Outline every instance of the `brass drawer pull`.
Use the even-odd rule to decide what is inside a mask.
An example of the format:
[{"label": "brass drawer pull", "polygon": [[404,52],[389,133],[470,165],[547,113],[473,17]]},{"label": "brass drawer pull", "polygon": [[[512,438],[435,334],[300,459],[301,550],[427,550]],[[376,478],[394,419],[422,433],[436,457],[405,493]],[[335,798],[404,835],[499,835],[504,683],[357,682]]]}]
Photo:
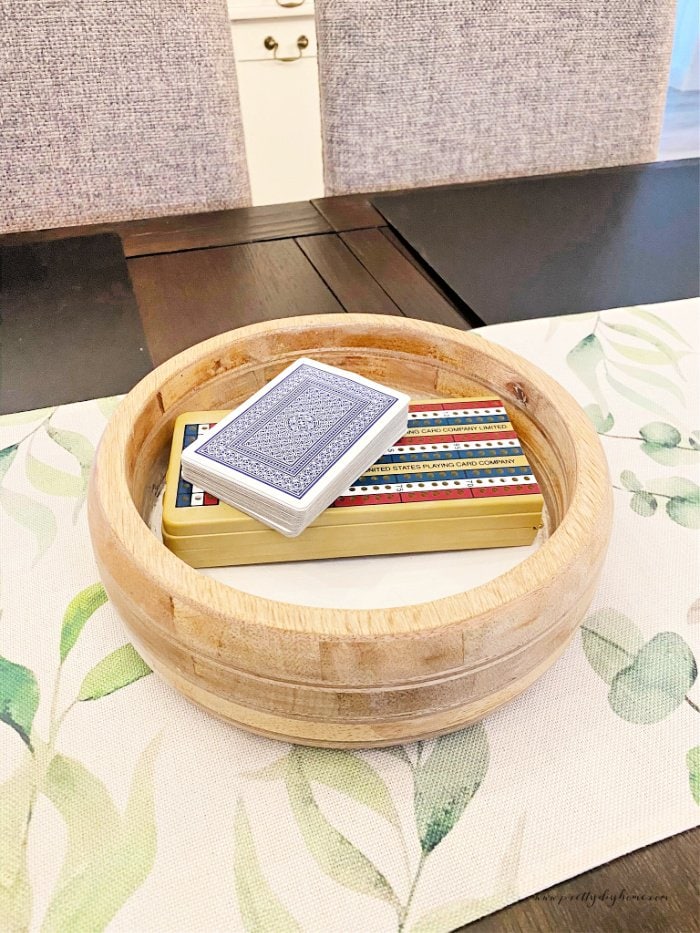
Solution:
[{"label": "brass drawer pull", "polygon": [[285,8],[293,8],[302,6],[306,0],[289,0],[289,2],[282,2],[282,0],[276,0],[278,6]]},{"label": "brass drawer pull", "polygon": [[273,55],[274,59],[280,62],[292,62],[301,59],[303,52],[309,45],[309,40],[304,34],[298,37],[296,44],[299,51],[298,55],[289,57],[277,56],[279,45],[275,38],[271,36],[266,37],[264,41],[264,47],[269,51],[273,51]]}]

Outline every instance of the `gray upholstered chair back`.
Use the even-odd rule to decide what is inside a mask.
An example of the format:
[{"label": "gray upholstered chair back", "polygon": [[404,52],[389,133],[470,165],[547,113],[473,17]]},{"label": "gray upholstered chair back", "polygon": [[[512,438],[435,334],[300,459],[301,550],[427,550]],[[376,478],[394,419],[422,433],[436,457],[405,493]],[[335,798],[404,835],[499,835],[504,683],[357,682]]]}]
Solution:
[{"label": "gray upholstered chair back", "polygon": [[0,171],[3,183],[0,204],[0,232],[227,208],[249,203],[249,187],[226,0],[2,0],[0,7]]},{"label": "gray upholstered chair back", "polygon": [[660,132],[674,25],[674,0],[331,0],[316,0],[326,192],[336,194],[543,173],[654,160]]}]

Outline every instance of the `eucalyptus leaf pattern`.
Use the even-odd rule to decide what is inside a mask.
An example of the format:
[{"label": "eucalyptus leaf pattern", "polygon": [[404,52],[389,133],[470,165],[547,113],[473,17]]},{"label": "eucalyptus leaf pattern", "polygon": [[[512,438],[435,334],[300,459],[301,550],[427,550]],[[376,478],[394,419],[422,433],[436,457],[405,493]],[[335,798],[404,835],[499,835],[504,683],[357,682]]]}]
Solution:
[{"label": "eucalyptus leaf pattern", "polygon": [[[402,746],[390,747],[373,753],[397,759],[410,770],[413,781],[414,816],[419,853],[407,895],[402,898],[382,872],[323,813],[314,795],[313,784],[324,785],[377,814],[395,831],[404,833],[391,791],[376,769],[356,752],[295,746],[283,757],[260,769],[246,774],[248,781],[284,782],[291,809],[307,850],[325,874],[339,884],[357,892],[387,902],[397,913],[397,931],[407,930],[413,902],[428,857],[455,827],[484,780],[489,763],[489,745],[485,727],[481,723],[415,746],[415,758]],[[268,888],[255,857],[255,845],[245,813],[239,803],[236,822],[244,854],[236,860],[235,879],[247,931],[260,930],[260,917],[250,899],[251,885],[258,889],[258,897],[268,897]],[[503,894],[496,893],[479,902],[483,906],[496,903]],[[504,854],[504,871],[509,871],[514,855]],[[522,840],[522,823],[514,839],[519,853]],[[453,910],[468,914],[468,905],[462,903]],[[509,876],[503,882],[504,890],[514,880]],[[425,917],[418,923],[421,929],[430,921]]]},{"label": "eucalyptus leaf pattern", "polygon": [[620,378],[614,375],[612,369],[606,367],[606,374],[607,380],[611,387],[622,397],[635,405],[648,411],[663,417],[671,417],[671,410],[665,405],[661,405],[656,399],[655,395],[651,396],[644,394],[634,387],[629,385]]},{"label": "eucalyptus leaf pattern", "polygon": [[[696,356],[699,303],[624,309],[484,329],[481,334],[532,359],[571,390],[600,436],[615,488],[615,530],[601,585],[578,637],[542,681],[482,723],[451,736],[369,751],[295,748],[221,724],[159,685],[118,624],[91,557],[82,493],[92,452],[119,398],[0,418],[0,654],[5,659],[0,671],[0,929],[79,933],[155,927],[289,933],[335,929],[444,933],[669,832],[696,824],[700,795],[700,684],[695,677],[700,606],[697,577],[700,440]],[[591,914],[581,905],[583,926]]]},{"label": "eucalyptus leaf pattern", "polygon": [[700,624],[700,598],[692,603],[688,609],[686,619],[688,625],[693,625]]},{"label": "eucalyptus leaf pattern", "polygon": [[[609,322],[601,319],[604,327],[622,334],[636,338],[642,345],[630,345],[610,341],[616,350],[629,358],[641,363],[656,365],[671,364],[679,372],[677,364],[679,359],[684,356],[686,351],[675,351],[665,342],[649,331],[635,326]],[[650,345],[653,349],[649,349],[646,345]]]},{"label": "eucalyptus leaf pattern", "polygon": [[107,595],[101,583],[95,583],[78,593],[68,606],[64,614],[61,631],[60,646],[60,657],[63,662],[75,644],[86,622],[94,613],[99,608],[107,601]]},{"label": "eucalyptus leaf pattern", "polygon": [[634,723],[657,723],[676,710],[682,703],[697,677],[697,666],[691,649],[681,636],[673,632],[663,632],[656,635],[639,649],[630,665],[619,672],[612,682],[608,699],[613,710],[622,718]]},{"label": "eucalyptus leaf pattern", "polygon": [[46,554],[53,543],[57,532],[57,525],[54,513],[45,505],[21,493],[0,486],[0,505],[4,511],[13,521],[27,530],[32,534],[36,542],[35,564]]},{"label": "eucalyptus leaf pattern", "polygon": [[616,360],[610,361],[616,371],[629,377],[633,380],[633,385],[640,382],[650,387],[652,391],[659,389],[669,393],[678,403],[683,404],[685,396],[683,390],[670,378],[648,366],[634,365]]},{"label": "eucalyptus leaf pattern", "polygon": [[700,529],[700,486],[684,477],[661,477],[646,481],[645,487],[631,470],[624,470],[620,475],[620,485],[614,488],[633,493],[629,503],[631,509],[644,518],[652,517],[657,511],[660,499],[665,500],[665,513],[672,521],[681,526],[690,529]]},{"label": "eucalyptus leaf pattern", "polygon": [[681,434],[676,428],[669,424],[662,422],[652,422],[640,428],[639,432],[644,441],[650,444],[666,448],[675,448],[681,441]]},{"label": "eucalyptus leaf pattern", "polygon": [[39,421],[43,421],[55,411],[55,406],[45,408],[11,414],[7,414],[0,416],[0,428],[4,428],[19,425],[30,424]]},{"label": "eucalyptus leaf pattern", "polygon": [[105,419],[109,420],[116,409],[122,400],[124,396],[120,395],[102,398],[97,400],[97,405],[101,413]]},{"label": "eucalyptus leaf pattern", "polygon": [[320,783],[352,798],[377,813],[395,827],[399,827],[399,818],[391,796],[385,783],[365,760],[349,751],[303,747],[297,747],[291,754],[298,764],[308,781]]},{"label": "eucalyptus leaf pattern", "polygon": [[84,485],[86,484],[95,451],[90,441],[83,435],[78,432],[53,427],[49,422],[46,429],[49,436],[53,441],[73,456],[77,461],[80,468],[81,476]]},{"label": "eucalyptus leaf pattern", "polygon": [[678,524],[684,527],[695,530],[700,529],[700,500],[696,494],[691,497],[678,496],[670,498],[666,506],[667,513],[672,520]]},{"label": "eucalyptus leaf pattern", "polygon": [[[50,800],[65,822],[68,842],[63,864],[41,926],[42,933],[73,933],[103,929],[150,871],[155,855],[156,838],[153,781],[153,768],[159,740],[153,740],[141,755],[136,767],[124,813],[119,813],[104,784],[81,763],[62,754],[56,749],[60,728],[80,695],[59,714],[58,704],[63,667],[89,620],[108,599],[102,585],[95,583],[77,593],[65,609],[61,623],[58,664],[51,703],[48,741],[36,734],[35,719],[41,698],[37,677],[28,667],[0,657],[0,719],[18,734],[27,748],[15,773],[0,786],[0,928],[24,930],[29,926],[33,899],[27,861],[27,841],[38,795]],[[86,676],[81,689],[89,700],[105,695],[151,672],[129,644],[109,655]]]},{"label": "eucalyptus leaf pattern", "polygon": [[654,313],[645,308],[639,307],[632,307],[628,309],[631,316],[639,318],[670,335],[680,344],[687,349],[692,349],[691,345],[683,335],[669,320]]},{"label": "eucalyptus leaf pattern", "polygon": [[[684,404],[685,394],[682,385],[683,377],[678,363],[689,353],[688,344],[678,331],[658,316],[643,309],[631,308],[626,311],[628,319],[620,319],[620,312],[616,312],[614,320],[610,312],[597,314],[592,331],[575,345],[567,355],[567,364],[590,394],[596,406],[589,405],[586,410],[598,433],[607,434],[611,429],[609,418],[613,415],[608,399],[607,388],[632,405],[666,418],[672,417],[669,396],[676,403]],[[645,327],[630,321],[634,318],[644,319]],[[663,372],[658,369],[669,369],[670,373]]]},{"label": "eucalyptus leaf pattern", "polygon": [[362,894],[384,900],[395,907],[399,906],[397,896],[388,880],[371,861],[338,830],[332,825],[322,812],[314,797],[310,783],[304,772],[299,755],[292,753],[289,758],[286,776],[287,789],[293,814],[305,844],[323,872],[338,883]]},{"label": "eucalyptus leaf pattern", "polygon": [[485,915],[498,910],[518,897],[518,879],[525,826],[525,818],[523,814],[519,819],[512,837],[502,856],[495,891],[485,897],[477,899],[461,899],[444,904],[425,913],[414,923],[410,926],[410,933],[433,933],[437,930],[442,931],[451,931]]},{"label": "eucalyptus leaf pattern", "polygon": [[604,416],[599,404],[589,404],[584,410],[593,424],[598,434],[605,434],[611,431],[615,423],[613,415],[610,411]]},{"label": "eucalyptus leaf pattern", "polygon": [[127,644],[108,655],[93,668],[86,676],[80,688],[77,699],[81,701],[95,700],[108,695],[134,682],[151,673],[151,669],[141,658],[131,644]]},{"label": "eucalyptus leaf pattern", "polygon": [[52,496],[77,498],[83,494],[84,484],[81,477],[43,462],[28,452],[26,459],[26,470],[29,481],[36,490]]},{"label": "eucalyptus leaf pattern", "polygon": [[607,684],[611,684],[618,673],[632,663],[637,653],[644,643],[644,639],[640,629],[626,615],[609,608],[604,608],[589,614],[581,628],[582,645],[587,659],[593,669]]},{"label": "eucalyptus leaf pattern", "polygon": [[467,806],[481,785],[488,767],[489,753],[488,741],[484,727],[481,723],[461,731],[438,738],[432,751],[424,761],[420,759],[416,768],[414,798],[417,828],[422,850],[427,856],[440,843],[456,824]]},{"label": "eucalyptus leaf pattern", "polygon": [[643,491],[644,488],[635,473],[629,470],[624,470],[620,475],[620,481],[623,488],[630,492],[634,493]]},{"label": "eucalyptus leaf pattern", "polygon": [[675,467],[680,466],[695,466],[700,465],[700,460],[697,449],[690,444],[683,446],[681,431],[671,424],[663,422],[653,422],[643,426],[639,430],[639,434],[642,440],[641,449],[651,459],[663,466]]},{"label": "eucalyptus leaf pattern", "polygon": [[403,746],[399,745],[400,746],[392,746],[386,747],[383,751],[387,754],[392,756],[404,763],[411,765],[411,760]]},{"label": "eucalyptus leaf pattern", "polygon": [[42,933],[103,929],[134,890],[141,885],[152,868],[156,849],[156,838],[153,784],[153,770],[158,744],[157,738],[142,753],[135,769],[124,814],[118,812],[103,783],[78,762],[61,755],[54,756],[47,772],[44,792],[64,819],[68,833],[68,848],[56,889],[42,925]]},{"label": "eucalyptus leaf pattern", "polygon": [[695,746],[688,751],[686,758],[686,762],[688,770],[689,783],[692,796],[696,803],[700,806],[700,746]]},{"label": "eucalyptus leaf pattern", "polygon": [[630,502],[631,509],[643,517],[651,517],[656,511],[658,506],[658,502],[656,498],[648,492],[644,491],[640,491],[634,493]]},{"label": "eucalyptus leaf pattern", "polygon": [[608,418],[611,410],[602,392],[599,380],[599,374],[604,358],[604,353],[602,345],[595,333],[591,333],[580,341],[569,353],[567,357],[567,362],[570,367],[589,391],[595,400],[596,408],[596,420],[600,422]]},{"label": "eucalyptus leaf pattern", "polygon": [[31,749],[30,737],[34,718],[39,704],[39,688],[35,676],[32,671],[25,667],[0,657],[0,721],[4,722],[14,729],[26,745]]},{"label": "eucalyptus leaf pattern", "polygon": [[675,711],[686,701],[695,709],[695,705],[687,695],[697,679],[698,670],[694,654],[685,640],[675,632],[660,632],[645,642],[640,629],[625,615],[611,608],[605,608],[589,614],[581,629],[583,650],[592,668],[609,686],[608,700],[613,712],[630,723],[647,724],[659,722]]},{"label": "eucalyptus leaf pattern", "polygon": [[32,909],[32,890],[28,875],[27,856],[28,815],[33,804],[35,793],[34,762],[31,754],[27,751],[14,773],[0,785],[0,922],[4,930],[28,930]]},{"label": "eucalyptus leaf pattern", "polygon": [[263,874],[256,851],[249,820],[243,803],[239,802],[236,813],[234,828],[235,840],[234,871],[237,900],[245,929],[249,933],[301,933],[301,928],[275,894]]},{"label": "eucalyptus leaf pattern", "polygon": [[642,452],[659,464],[666,467],[674,467],[693,466],[697,465],[698,458],[695,451],[691,451],[678,447],[670,447],[646,442],[641,445]]},{"label": "eucalyptus leaf pattern", "polygon": [[16,443],[8,446],[0,450],[0,483],[9,469],[17,454],[20,445]]}]

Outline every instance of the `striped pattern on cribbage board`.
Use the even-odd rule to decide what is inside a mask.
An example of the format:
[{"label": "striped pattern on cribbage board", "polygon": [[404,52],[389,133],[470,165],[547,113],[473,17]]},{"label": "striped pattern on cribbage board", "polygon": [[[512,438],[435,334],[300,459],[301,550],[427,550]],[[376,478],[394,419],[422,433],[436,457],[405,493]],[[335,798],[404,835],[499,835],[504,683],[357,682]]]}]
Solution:
[{"label": "striped pattern on cribbage board", "polygon": [[[459,500],[532,494],[539,494],[540,490],[501,401],[493,400],[459,400],[410,405],[407,431],[349,490],[335,501],[331,507],[363,506],[426,501]],[[176,508],[219,505],[217,498],[183,479],[180,470],[176,500]],[[186,424],[182,448],[186,447],[217,422]]]},{"label": "striped pattern on cribbage board", "polygon": [[[178,476],[178,485],[175,504],[176,508],[206,506],[219,505],[219,499],[183,479],[181,467]],[[209,429],[215,426],[216,422],[211,423],[203,423],[187,424],[185,427],[182,446],[183,450]]]},{"label": "striped pattern on cribbage board", "polygon": [[464,399],[410,405],[407,433],[392,447],[342,496],[333,503],[334,508],[428,501],[459,500],[539,494],[540,490],[501,400],[497,399],[477,400]]}]

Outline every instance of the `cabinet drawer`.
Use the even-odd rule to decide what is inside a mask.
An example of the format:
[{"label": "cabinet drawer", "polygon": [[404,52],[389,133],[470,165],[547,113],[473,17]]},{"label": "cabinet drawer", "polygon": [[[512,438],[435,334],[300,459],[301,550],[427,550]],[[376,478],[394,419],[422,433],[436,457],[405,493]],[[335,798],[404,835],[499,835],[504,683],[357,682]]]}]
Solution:
[{"label": "cabinet drawer", "polygon": [[307,15],[313,16],[314,10],[314,0],[228,0],[228,11],[230,20],[266,18],[271,17],[291,17]]},{"label": "cabinet drawer", "polygon": [[[255,20],[232,23],[232,33],[235,61],[258,61],[275,60],[275,50],[266,48],[265,41],[268,37],[273,38],[278,44],[276,51],[277,59],[288,58],[316,58],[316,35],[314,17],[297,17],[285,20]],[[309,40],[306,48],[300,49],[298,42],[302,36]],[[294,65],[292,61],[283,64]]]}]

